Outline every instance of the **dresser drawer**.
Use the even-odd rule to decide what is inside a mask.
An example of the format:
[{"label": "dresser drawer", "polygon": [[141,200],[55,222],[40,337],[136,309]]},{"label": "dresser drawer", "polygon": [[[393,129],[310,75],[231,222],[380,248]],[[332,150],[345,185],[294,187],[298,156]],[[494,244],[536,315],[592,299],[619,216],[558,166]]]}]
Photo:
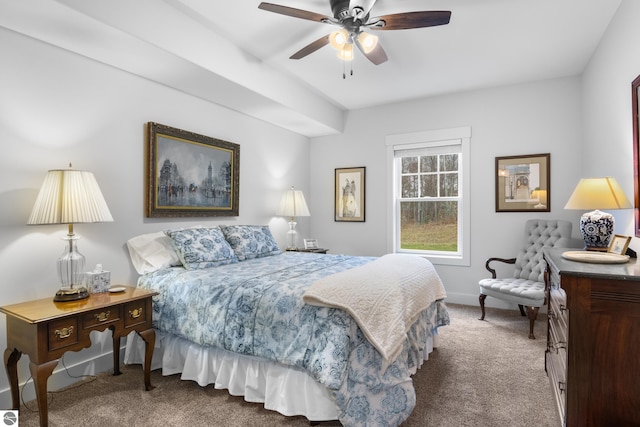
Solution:
[{"label": "dresser drawer", "polygon": [[90,329],[98,327],[106,324],[110,324],[116,322],[120,320],[122,315],[120,306],[113,306],[105,309],[97,310],[88,313],[83,315],[83,329]]},{"label": "dresser drawer", "polygon": [[73,345],[79,342],[78,335],[78,317],[71,317],[68,318],[52,321],[48,324],[48,345],[49,351],[60,349],[69,346]]},{"label": "dresser drawer", "polygon": [[552,387],[552,391],[561,419],[561,425],[565,426],[566,403],[567,399],[566,388],[566,363],[567,355],[565,349],[558,349],[558,351],[552,350],[548,350],[545,355],[547,371],[550,383]]},{"label": "dresser drawer", "polygon": [[554,343],[562,343],[566,344],[568,340],[568,323],[569,315],[566,303],[566,294],[564,290],[560,288],[551,288],[550,292],[548,312],[550,330],[551,328],[555,334]]},{"label": "dresser drawer", "polygon": [[151,321],[151,314],[147,307],[146,300],[136,301],[127,303],[124,308],[124,314],[125,328],[133,327]]}]

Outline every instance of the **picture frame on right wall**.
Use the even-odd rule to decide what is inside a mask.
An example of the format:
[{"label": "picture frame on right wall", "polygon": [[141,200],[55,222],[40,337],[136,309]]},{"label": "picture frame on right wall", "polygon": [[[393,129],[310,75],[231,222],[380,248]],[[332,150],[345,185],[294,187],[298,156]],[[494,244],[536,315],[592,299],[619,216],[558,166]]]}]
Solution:
[{"label": "picture frame on right wall", "polygon": [[640,75],[632,81],[632,117],[633,139],[634,189],[634,205],[635,227],[635,236],[640,238],[640,152],[640,110],[639,106],[640,100]]},{"label": "picture frame on right wall", "polygon": [[550,212],[551,191],[550,186],[550,153],[542,154],[520,155],[495,157],[495,206],[496,212]]}]

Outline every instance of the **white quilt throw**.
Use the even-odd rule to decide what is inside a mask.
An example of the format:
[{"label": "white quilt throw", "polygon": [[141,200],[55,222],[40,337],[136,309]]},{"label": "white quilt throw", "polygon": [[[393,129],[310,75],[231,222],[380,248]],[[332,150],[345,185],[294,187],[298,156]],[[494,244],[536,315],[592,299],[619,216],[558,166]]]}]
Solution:
[{"label": "white quilt throw", "polygon": [[447,297],[443,284],[431,262],[421,257],[413,255],[387,254],[365,265],[328,276],[317,281],[308,288],[303,297],[306,304],[344,309],[351,315],[372,345],[389,361],[394,360],[402,349],[403,342],[406,338],[406,333],[417,319],[420,312],[427,308],[432,302]]}]

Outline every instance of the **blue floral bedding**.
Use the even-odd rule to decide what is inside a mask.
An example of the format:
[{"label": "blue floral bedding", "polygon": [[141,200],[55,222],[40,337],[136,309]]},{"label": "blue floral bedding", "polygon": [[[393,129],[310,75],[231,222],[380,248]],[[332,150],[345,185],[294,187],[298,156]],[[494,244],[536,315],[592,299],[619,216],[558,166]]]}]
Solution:
[{"label": "blue floral bedding", "polygon": [[342,310],[307,305],[301,300],[306,288],[322,277],[368,263],[376,258],[289,252],[279,255],[253,259],[213,268],[189,271],[181,267],[170,268],[143,275],[137,286],[160,292],[154,299],[153,323],[157,330],[184,338],[203,346],[214,346],[245,355],[256,356],[304,369],[334,394],[343,426],[396,426],[407,418],[415,405],[415,394],[410,376],[421,363],[421,345],[438,327],[450,323],[443,301],[437,301],[423,312],[419,321],[410,330],[401,355],[390,364],[370,345],[350,316]]}]

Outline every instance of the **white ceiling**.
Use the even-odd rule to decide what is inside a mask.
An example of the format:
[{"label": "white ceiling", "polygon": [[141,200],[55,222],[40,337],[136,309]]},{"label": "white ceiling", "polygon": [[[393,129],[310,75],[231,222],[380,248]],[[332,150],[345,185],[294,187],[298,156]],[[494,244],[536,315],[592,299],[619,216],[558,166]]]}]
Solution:
[{"label": "white ceiling", "polygon": [[[422,10],[450,10],[452,14],[450,25],[429,28],[376,32],[390,60],[378,66],[371,64],[358,51],[353,62],[353,76],[343,77],[343,64],[329,45],[300,60],[287,59],[295,52],[337,27],[273,13],[258,9],[259,0],[0,0],[0,26],[83,55],[310,137],[341,132],[345,111],[428,96],[579,74],[588,61],[622,0],[378,0],[372,9],[371,16]],[[270,0],[274,3],[331,16],[329,0]]]}]

